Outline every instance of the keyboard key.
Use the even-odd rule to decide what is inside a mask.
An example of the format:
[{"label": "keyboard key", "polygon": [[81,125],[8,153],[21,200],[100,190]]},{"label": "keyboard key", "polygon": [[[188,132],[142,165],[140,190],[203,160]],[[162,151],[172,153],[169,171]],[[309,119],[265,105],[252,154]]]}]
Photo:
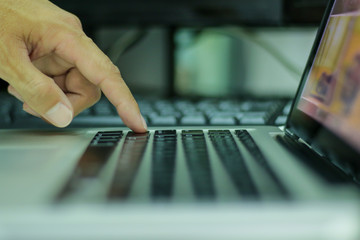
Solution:
[{"label": "keyboard key", "polygon": [[276,104],[277,104],[277,101],[259,101],[253,100],[255,101],[247,101],[243,102],[240,106],[240,109],[243,111],[251,112],[258,111],[266,111]]},{"label": "keyboard key", "polygon": [[244,117],[253,117],[266,118],[267,112],[265,111],[259,111],[255,112],[246,112],[244,115]]},{"label": "keyboard key", "polygon": [[240,124],[247,125],[264,125],[265,123],[265,119],[261,117],[250,117],[244,116],[244,117],[240,119]]},{"label": "keyboard key", "polygon": [[232,101],[231,100],[227,101],[220,101],[218,105],[220,110],[225,111],[234,111],[236,108],[238,104],[236,101]]},{"label": "keyboard key", "polygon": [[[116,137],[112,131],[111,135],[107,135],[107,132],[97,133],[80,159],[72,175],[57,198],[60,200],[71,194],[81,190],[84,184],[90,179],[96,179],[106,163],[113,152],[115,148],[117,142],[121,139],[122,135],[122,131],[118,131]],[[108,137],[113,135],[110,142]],[[102,137],[105,136],[106,138]]]},{"label": "keyboard key", "polygon": [[115,173],[108,195],[111,200],[118,199],[125,199],[128,195],[135,177],[138,169],[142,160],[145,149],[147,145],[150,134],[149,133],[139,134],[133,132],[129,132],[126,137],[125,141],[118,159],[117,165],[115,169]]},{"label": "keyboard key", "polygon": [[275,121],[275,125],[285,125],[287,120],[288,116],[278,116]]},{"label": "keyboard key", "polygon": [[118,132],[97,132],[99,133],[95,136],[91,142],[90,146],[109,146],[116,145],[123,135],[121,131],[116,131]]},{"label": "keyboard key", "polygon": [[175,167],[175,163],[177,143],[177,139],[176,130],[161,130],[155,132],[155,136],[153,145],[152,162],[152,166],[151,195],[153,199],[158,200],[166,200],[170,199],[173,193],[173,187]]},{"label": "keyboard key", "polygon": [[215,192],[212,173],[208,153],[205,137],[203,132],[199,130],[200,131],[183,131],[182,134],[183,138],[182,139],[188,167],[194,190],[194,192],[197,198],[206,200],[215,198]]},{"label": "keyboard key", "polygon": [[183,130],[182,132],[182,136],[183,138],[186,137],[204,136],[204,132],[201,130]]},{"label": "keyboard key", "polygon": [[159,112],[159,116],[168,116],[181,117],[182,115],[182,114],[174,109],[164,109],[157,111]]},{"label": "keyboard key", "polygon": [[236,121],[234,117],[228,117],[216,116],[218,117],[214,117],[210,119],[210,124],[213,125],[225,125],[227,126],[232,125],[236,125]]},{"label": "keyboard key", "polygon": [[181,125],[205,125],[207,121],[206,122],[206,118],[202,115],[195,115],[191,116],[186,116],[182,117],[180,121]]},{"label": "keyboard key", "polygon": [[243,195],[249,197],[254,198],[258,198],[258,192],[256,188],[250,175],[242,155],[239,150],[234,139],[230,131],[217,130],[213,130],[208,133],[210,138],[217,153],[225,169],[228,173],[238,192]]},{"label": "keyboard key", "polygon": [[187,116],[204,116],[204,112],[199,111],[195,109],[184,109],[180,110],[180,111],[182,115],[182,116],[186,117]]},{"label": "keyboard key", "polygon": [[129,132],[127,135],[126,140],[130,142],[131,141],[133,141],[137,143],[145,141],[147,141],[149,137],[149,132],[145,133],[139,133]]},{"label": "keyboard key", "polygon": [[175,130],[156,130],[155,132],[155,136],[171,136],[176,137],[177,135],[177,131]]},{"label": "keyboard key", "polygon": [[240,118],[239,119],[240,124],[247,125],[262,125],[266,124],[266,119],[267,113],[265,112],[248,112],[245,114]]}]

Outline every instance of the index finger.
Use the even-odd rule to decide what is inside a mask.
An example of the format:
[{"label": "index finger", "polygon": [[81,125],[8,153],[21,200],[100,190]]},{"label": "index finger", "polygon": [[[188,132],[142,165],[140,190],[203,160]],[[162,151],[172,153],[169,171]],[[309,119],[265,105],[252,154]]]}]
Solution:
[{"label": "index finger", "polygon": [[61,37],[62,41],[56,46],[56,53],[67,61],[75,66],[82,74],[86,78],[91,82],[101,88],[103,93],[116,108],[119,115],[127,126],[136,132],[145,132],[147,128],[146,124],[140,112],[139,107],[122,77],[119,70],[111,61],[96,45],[93,41],[84,34],[80,34],[76,38],[72,35],[65,35],[65,37]]}]

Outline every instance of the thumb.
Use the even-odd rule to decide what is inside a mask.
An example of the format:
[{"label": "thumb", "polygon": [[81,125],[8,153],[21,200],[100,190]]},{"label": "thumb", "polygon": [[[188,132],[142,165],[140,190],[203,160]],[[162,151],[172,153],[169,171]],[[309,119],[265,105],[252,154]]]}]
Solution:
[{"label": "thumb", "polygon": [[54,81],[53,79],[45,75],[36,68],[30,61],[23,61],[19,64],[17,64],[15,72],[9,81],[9,84],[13,86],[27,104],[43,118],[57,127],[65,127],[70,124],[73,118],[73,110],[70,102],[64,93]]}]

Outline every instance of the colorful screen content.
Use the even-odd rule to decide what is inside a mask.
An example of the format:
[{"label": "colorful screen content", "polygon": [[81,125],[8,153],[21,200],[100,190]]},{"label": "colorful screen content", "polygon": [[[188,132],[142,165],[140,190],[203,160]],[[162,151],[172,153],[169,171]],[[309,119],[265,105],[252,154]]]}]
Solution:
[{"label": "colorful screen content", "polygon": [[310,72],[298,106],[300,110],[315,119],[360,151],[360,46],[360,0],[336,0],[334,5],[312,67]]}]

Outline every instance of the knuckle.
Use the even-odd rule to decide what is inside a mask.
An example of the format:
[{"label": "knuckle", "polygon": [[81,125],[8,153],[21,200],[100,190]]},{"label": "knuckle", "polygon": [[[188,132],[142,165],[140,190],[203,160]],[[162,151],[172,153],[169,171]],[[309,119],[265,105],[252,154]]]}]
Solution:
[{"label": "knuckle", "polygon": [[49,83],[46,81],[40,81],[30,80],[32,81],[28,81],[24,86],[29,94],[29,97],[33,100],[37,100],[43,96],[51,92],[52,88],[51,84],[47,84]]},{"label": "knuckle", "polygon": [[101,97],[101,93],[100,89],[96,88],[95,88],[91,91],[90,96],[90,100],[92,104],[93,104],[97,103],[100,99]]},{"label": "knuckle", "polygon": [[89,44],[90,42],[90,44],[94,44],[93,40],[84,33],[82,32],[79,36],[81,41],[82,41]]},{"label": "knuckle", "polygon": [[71,46],[75,43],[76,43],[78,36],[74,31],[62,31],[55,35],[55,38],[57,38],[61,40],[58,46],[57,45],[57,50],[62,51],[66,49],[70,46]]},{"label": "knuckle", "polygon": [[63,21],[66,23],[70,24],[70,25],[82,28],[82,24],[80,19],[75,15],[70,13],[68,13],[64,18],[63,16]]},{"label": "knuckle", "polygon": [[67,51],[68,51],[68,49],[72,47],[77,46],[80,40],[84,34],[82,31],[62,31],[55,34],[55,38],[59,39],[60,40],[58,45],[56,47],[56,52],[60,53],[58,54],[62,54]]},{"label": "knuckle", "polygon": [[112,69],[112,73],[115,75],[120,75],[121,77],[121,73],[119,69],[119,68],[110,61],[110,64]]},{"label": "knuckle", "polygon": [[105,73],[106,71],[106,76],[105,76],[101,79],[100,79],[95,83],[96,85],[97,86],[101,88],[104,82],[108,80],[110,76],[111,79],[122,79],[121,73],[118,67],[115,66],[110,60],[105,60],[99,65],[101,65],[100,68],[104,70]]},{"label": "knuckle", "polygon": [[121,73],[118,67],[114,64],[113,63],[110,59],[111,58],[105,57],[102,63],[102,65],[103,69],[104,69],[110,74],[116,77],[121,77]]}]

